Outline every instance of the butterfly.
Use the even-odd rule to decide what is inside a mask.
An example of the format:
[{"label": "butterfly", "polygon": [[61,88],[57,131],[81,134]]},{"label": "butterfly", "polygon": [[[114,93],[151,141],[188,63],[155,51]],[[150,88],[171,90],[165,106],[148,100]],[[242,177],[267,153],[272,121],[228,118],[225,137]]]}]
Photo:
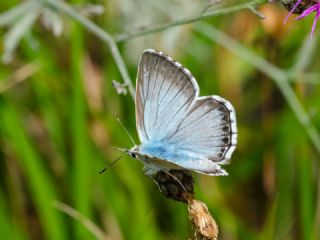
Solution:
[{"label": "butterfly", "polygon": [[235,111],[230,102],[216,95],[199,97],[199,88],[197,82],[188,69],[184,68],[182,65],[163,53],[148,49],[143,52],[138,68],[135,100],[136,108],[136,127],[141,144],[137,145],[126,151],[131,157],[136,158],[144,163],[144,169],[147,175],[152,175],[161,170],[166,171],[176,169],[189,170],[208,175],[227,175],[227,172],[219,166],[228,163],[237,143],[237,131]]}]

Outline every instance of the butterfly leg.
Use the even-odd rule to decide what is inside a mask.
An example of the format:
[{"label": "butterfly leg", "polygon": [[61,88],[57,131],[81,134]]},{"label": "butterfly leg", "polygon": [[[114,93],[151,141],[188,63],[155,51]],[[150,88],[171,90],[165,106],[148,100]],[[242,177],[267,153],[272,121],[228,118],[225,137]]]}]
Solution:
[{"label": "butterfly leg", "polygon": [[182,188],[184,192],[187,192],[186,188],[184,186],[180,180],[175,176],[172,174],[167,170],[163,170],[164,174],[165,173],[175,180]]},{"label": "butterfly leg", "polygon": [[192,175],[188,171],[182,170],[164,170],[162,169],[152,176],[153,179],[157,184],[161,193],[165,195],[168,198],[173,199],[177,201],[187,202],[193,199],[194,191],[194,181]]},{"label": "butterfly leg", "polygon": [[144,164],[143,170],[148,177],[152,178],[158,171],[158,169],[153,168],[146,164],[145,166]]}]

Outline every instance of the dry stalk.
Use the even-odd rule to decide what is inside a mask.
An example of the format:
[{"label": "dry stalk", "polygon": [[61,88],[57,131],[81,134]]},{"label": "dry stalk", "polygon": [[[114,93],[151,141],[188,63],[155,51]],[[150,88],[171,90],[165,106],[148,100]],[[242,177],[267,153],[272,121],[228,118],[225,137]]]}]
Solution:
[{"label": "dry stalk", "polygon": [[211,215],[207,208],[206,204],[198,200],[194,199],[194,181],[192,175],[188,171],[178,170],[171,170],[167,172],[163,171],[159,171],[153,178],[153,179],[157,184],[161,192],[168,198],[172,199],[176,201],[181,201],[188,204],[188,211],[190,220],[194,230],[194,234],[193,238],[196,240],[217,240],[218,234],[218,227],[214,219]]}]

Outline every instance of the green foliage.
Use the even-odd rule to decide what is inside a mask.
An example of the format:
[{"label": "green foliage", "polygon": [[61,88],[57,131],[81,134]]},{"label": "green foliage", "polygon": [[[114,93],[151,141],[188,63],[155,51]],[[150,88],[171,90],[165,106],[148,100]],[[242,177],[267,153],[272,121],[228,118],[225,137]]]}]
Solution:
[{"label": "green foliage", "polygon": [[[7,1],[0,7],[1,11],[15,9],[0,15],[0,25],[5,31],[0,33],[1,49],[10,63],[0,63],[0,239],[95,239],[95,233],[77,219],[72,218],[53,206],[55,200],[65,203],[76,210],[99,227],[109,239],[187,239],[192,233],[188,219],[186,205],[168,200],[159,193],[157,186],[143,174],[140,163],[126,156],[101,176],[97,173],[120,154],[112,146],[130,148],[132,144],[112,114],[117,114],[136,140],[134,103],[130,95],[117,95],[111,84],[114,79],[121,83],[135,79],[139,57],[144,49],[152,48],[166,52],[187,67],[198,80],[202,95],[217,94],[231,100],[237,112],[239,142],[230,165],[226,166],[229,177],[212,177],[196,175],[196,196],[207,204],[219,226],[220,239],[280,239],[319,239],[320,213],[319,173],[320,89],[320,62],[316,55],[319,49],[317,36],[309,43],[309,29],[312,19],[288,23],[289,29],[282,25],[287,12],[281,6],[265,5],[259,10],[267,16],[264,22],[246,8],[245,2],[230,1],[224,5],[215,5],[208,8],[206,20],[202,20],[201,10],[208,7],[194,1],[133,1],[123,0],[119,1],[90,1],[104,5],[106,13],[89,17],[99,31],[86,22],[82,14],[90,12],[88,5],[74,5],[76,17],[68,10],[50,8],[64,32],[59,38],[48,32],[43,22],[41,8],[37,10],[37,16],[22,14],[31,4]],[[148,25],[165,23],[133,40],[134,35]],[[283,33],[273,33],[267,26],[269,18],[279,23],[272,28],[281,28]],[[250,8],[266,1],[250,1]],[[194,19],[191,26],[179,19]],[[125,30],[134,34],[113,36]],[[50,1],[29,1],[37,5]],[[32,16],[32,21],[24,22],[24,17]],[[114,32],[99,34],[107,29]],[[223,13],[210,14],[217,9]],[[126,40],[116,44],[115,39]]]}]

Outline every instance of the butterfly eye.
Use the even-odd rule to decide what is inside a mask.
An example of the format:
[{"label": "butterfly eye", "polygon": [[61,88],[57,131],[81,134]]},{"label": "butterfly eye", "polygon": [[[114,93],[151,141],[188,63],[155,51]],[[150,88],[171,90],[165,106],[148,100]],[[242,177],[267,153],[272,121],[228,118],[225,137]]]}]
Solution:
[{"label": "butterfly eye", "polygon": [[132,158],[136,158],[136,154],[131,152],[129,154]]}]

